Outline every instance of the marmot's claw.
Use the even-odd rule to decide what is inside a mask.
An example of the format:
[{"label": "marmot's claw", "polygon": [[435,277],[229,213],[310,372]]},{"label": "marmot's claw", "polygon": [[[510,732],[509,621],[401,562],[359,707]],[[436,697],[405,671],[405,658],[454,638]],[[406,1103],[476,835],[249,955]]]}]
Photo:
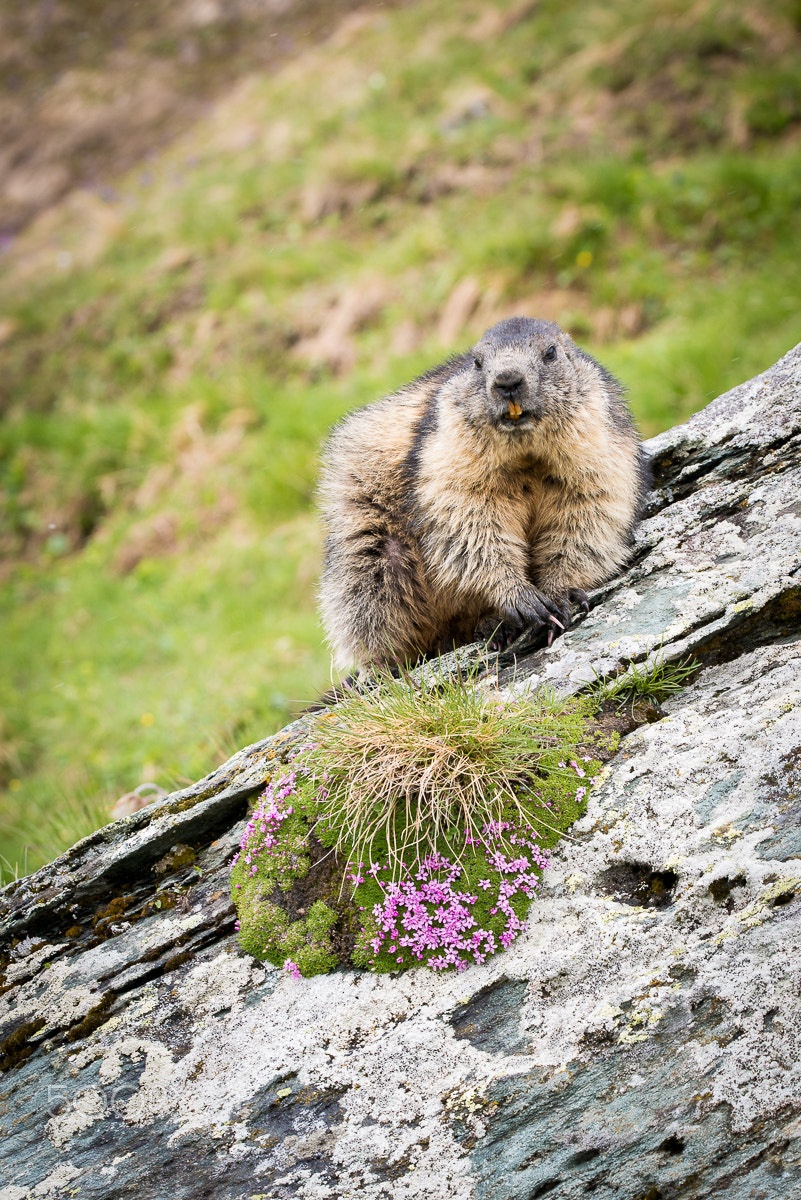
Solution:
[{"label": "marmot's claw", "polygon": [[482,619],[476,629],[476,639],[486,641],[490,649],[500,653],[512,647],[521,650],[532,643],[532,636],[539,631],[547,635],[547,645],[551,646],[555,638],[564,632],[571,625],[570,602],[579,604],[587,612],[589,608],[586,594],[578,589],[574,589],[557,599],[530,588],[499,614]]},{"label": "marmot's claw", "polygon": [[590,610],[588,595],[581,589],[574,588],[568,590],[568,598],[571,603],[579,606],[587,615]]},{"label": "marmot's claw", "polygon": [[490,616],[479,621],[474,632],[475,641],[485,642],[489,650],[500,654],[514,641],[518,634],[518,626],[514,625],[500,616]]},{"label": "marmot's claw", "polygon": [[564,632],[565,627],[555,616],[551,615],[549,619],[552,624],[548,631],[547,640],[547,644],[550,648],[554,639],[558,635],[557,631],[552,627],[557,625],[561,632]]}]

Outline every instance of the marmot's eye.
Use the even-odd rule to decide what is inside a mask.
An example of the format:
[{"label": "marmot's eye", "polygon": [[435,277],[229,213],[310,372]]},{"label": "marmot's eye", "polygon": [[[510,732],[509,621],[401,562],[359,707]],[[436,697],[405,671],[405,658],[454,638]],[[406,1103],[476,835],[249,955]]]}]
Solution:
[{"label": "marmot's eye", "polygon": [[556,357],[557,353],[555,345],[551,345],[543,354],[543,361],[549,362],[553,361]]},{"label": "marmot's eye", "polygon": [[474,365],[477,370],[481,370],[483,366],[483,358],[479,356],[474,356]]}]

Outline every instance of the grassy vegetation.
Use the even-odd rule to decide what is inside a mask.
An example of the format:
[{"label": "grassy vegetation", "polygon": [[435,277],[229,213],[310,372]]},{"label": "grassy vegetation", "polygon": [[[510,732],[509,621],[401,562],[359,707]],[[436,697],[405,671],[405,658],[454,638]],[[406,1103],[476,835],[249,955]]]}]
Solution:
[{"label": "grassy vegetation", "polygon": [[595,698],[563,698],[547,688],[515,699],[457,677],[422,680],[384,675],[366,692],[351,690],[337,710],[318,718],[308,746],[300,747],[290,767],[276,772],[251,814],[230,879],[241,944],[250,954],[269,960],[298,976],[330,971],[339,963],[352,963],[377,973],[425,965],[434,970],[462,969],[511,944],[522,928],[551,850],[586,808],[589,788],[601,765],[592,750],[608,755],[617,743],[591,724]]},{"label": "grassy vegetation", "polygon": [[597,678],[589,693],[598,704],[612,703],[619,708],[626,706],[632,707],[643,703],[656,706],[680,693],[687,685],[689,679],[699,668],[697,661],[689,657],[685,662],[670,663],[666,661],[660,652],[650,663],[631,664],[622,674],[608,680]]},{"label": "grassy vegetation", "polygon": [[[416,863],[442,849],[457,859],[465,838],[478,839],[485,824],[500,822],[510,809],[522,817],[517,795],[531,791],[544,771],[556,778],[575,775],[558,760],[578,752],[593,701],[565,700],[544,689],[508,704],[493,691],[446,679],[433,688],[416,683],[413,676],[396,678],[387,673],[366,693],[351,689],[332,716],[322,719],[307,761],[311,773],[325,780],[326,798],[319,803],[321,818],[335,836],[336,850],[356,861],[387,860],[389,877],[394,881],[403,876],[407,857]],[[535,823],[549,815],[540,807],[538,816],[524,815]]]},{"label": "grassy vegetation", "polygon": [[169,151],[120,183],[114,201],[84,191],[37,220],[0,259],[0,330],[3,388],[0,422],[0,549],[6,562],[0,585],[0,855],[30,870],[106,819],[110,802],[147,779],[168,787],[209,769],[230,749],[271,731],[328,683],[330,669],[313,608],[319,544],[311,510],[318,443],[336,416],[403,381],[514,311],[556,318],[627,383],[636,417],[647,435],[684,418],[716,394],[765,368],[800,338],[798,260],[801,249],[801,86],[798,82],[801,12],[796,0],[743,7],[732,0],[664,0],[521,4],[423,1],[359,11],[325,44],[299,54],[271,76],[251,76]]}]

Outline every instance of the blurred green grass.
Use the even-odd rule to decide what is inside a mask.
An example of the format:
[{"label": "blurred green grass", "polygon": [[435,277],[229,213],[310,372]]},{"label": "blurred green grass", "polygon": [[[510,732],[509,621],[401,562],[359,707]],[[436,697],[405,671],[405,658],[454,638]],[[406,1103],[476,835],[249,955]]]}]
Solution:
[{"label": "blurred green grass", "polygon": [[733,3],[648,0],[635,11],[623,2],[458,5],[454,0],[421,0],[353,18],[328,43],[301,54],[272,77],[250,77],[203,122],[140,173],[123,180],[113,203],[89,193],[33,225],[4,256],[0,293],[3,405],[0,417],[0,545],[6,564],[0,581],[0,850],[7,874],[35,867],[105,821],[115,799],[147,780],[168,788],[199,776],[236,748],[271,732],[329,683],[329,665],[313,605],[320,544],[312,511],[318,445],[333,420],[465,345],[493,321],[517,311],[558,319],[627,384],[634,412],[646,436],[685,418],[719,393],[764,369],[801,338],[798,262],[801,245],[801,94],[797,85],[801,7],[791,0],[744,9]]}]

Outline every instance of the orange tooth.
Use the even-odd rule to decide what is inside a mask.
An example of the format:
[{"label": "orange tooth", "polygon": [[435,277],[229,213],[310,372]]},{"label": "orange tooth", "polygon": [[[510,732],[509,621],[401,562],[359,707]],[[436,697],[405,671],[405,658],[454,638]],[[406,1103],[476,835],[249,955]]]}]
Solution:
[{"label": "orange tooth", "polygon": [[518,419],[522,414],[522,408],[514,402],[509,403],[508,415],[513,419]]}]

